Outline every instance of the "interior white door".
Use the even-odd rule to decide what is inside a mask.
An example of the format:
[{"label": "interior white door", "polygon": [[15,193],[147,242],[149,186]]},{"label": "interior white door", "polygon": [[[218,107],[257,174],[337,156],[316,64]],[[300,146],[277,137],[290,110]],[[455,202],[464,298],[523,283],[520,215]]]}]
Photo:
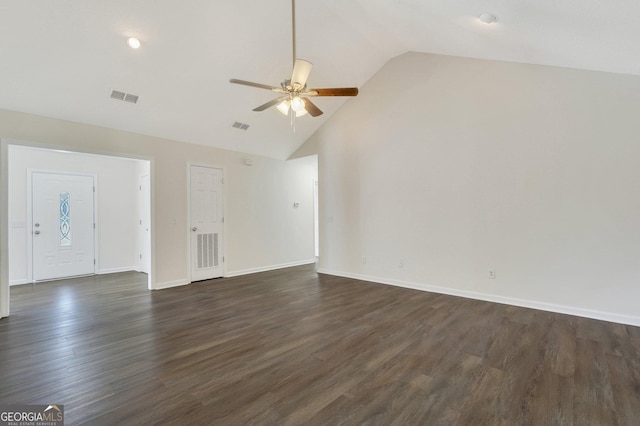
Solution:
[{"label": "interior white door", "polygon": [[224,255],[223,250],[223,173],[221,169],[197,166],[190,166],[190,212],[191,244],[191,281],[196,281],[213,278],[222,277],[224,273],[223,266]]},{"label": "interior white door", "polygon": [[150,245],[150,179],[149,175],[142,175],[139,179],[139,264],[139,271],[149,274],[151,261],[150,256],[151,252]]},{"label": "interior white door", "polygon": [[94,176],[33,172],[32,177],[32,221],[33,277],[34,281],[47,280],[95,273],[94,187]]}]

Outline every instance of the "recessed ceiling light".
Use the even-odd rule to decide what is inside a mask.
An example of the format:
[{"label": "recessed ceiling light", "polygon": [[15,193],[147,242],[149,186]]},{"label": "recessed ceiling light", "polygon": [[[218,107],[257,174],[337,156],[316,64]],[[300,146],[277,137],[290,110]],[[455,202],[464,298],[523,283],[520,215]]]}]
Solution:
[{"label": "recessed ceiling light", "polygon": [[485,12],[486,13],[482,13],[479,17],[480,22],[484,23],[485,24],[490,24],[497,21],[497,17],[491,13]]},{"label": "recessed ceiling light", "polygon": [[135,37],[128,37],[127,39],[127,43],[131,48],[136,49],[140,48],[141,46],[141,40]]}]

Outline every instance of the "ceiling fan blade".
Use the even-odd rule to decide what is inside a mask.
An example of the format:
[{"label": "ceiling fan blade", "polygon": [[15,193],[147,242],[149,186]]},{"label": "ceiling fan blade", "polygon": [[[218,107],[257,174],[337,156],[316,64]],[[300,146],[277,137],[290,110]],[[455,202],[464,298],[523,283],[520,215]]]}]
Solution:
[{"label": "ceiling fan blade", "polygon": [[265,89],[273,91],[281,91],[283,90],[279,87],[271,86],[263,84],[251,82],[243,80],[235,79],[230,79],[229,82],[231,83],[243,85],[248,86]]},{"label": "ceiling fan blade", "polygon": [[253,109],[253,111],[258,111],[256,112],[262,111],[278,104],[284,100],[288,99],[288,96],[286,96],[282,97],[276,98],[272,100]]},{"label": "ceiling fan blade", "polygon": [[358,88],[318,88],[309,90],[305,95],[312,96],[357,96],[359,92]]},{"label": "ceiling fan blade", "polygon": [[296,59],[293,70],[291,80],[291,84],[292,86],[297,83],[299,86],[298,90],[302,90],[305,86],[313,65],[309,62],[305,60],[301,59]]},{"label": "ceiling fan blade", "polygon": [[306,98],[302,98],[302,101],[303,99],[305,105],[305,109],[312,117],[316,117],[323,114],[323,111],[322,111],[310,100]]}]

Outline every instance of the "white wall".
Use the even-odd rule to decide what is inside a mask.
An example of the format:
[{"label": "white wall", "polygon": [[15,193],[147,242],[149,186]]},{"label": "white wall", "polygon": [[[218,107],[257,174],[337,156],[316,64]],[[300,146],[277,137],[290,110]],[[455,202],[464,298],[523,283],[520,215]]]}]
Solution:
[{"label": "white wall", "polygon": [[[390,61],[324,126],[293,156],[319,153],[321,240],[319,271],[423,289],[558,311],[640,325],[640,142],[640,77],[414,53],[408,53]],[[496,269],[497,279],[488,279],[488,268]]]},{"label": "white wall", "polygon": [[[9,140],[21,141],[30,146],[121,156],[151,160],[152,236],[152,289],[183,284],[189,282],[188,251],[189,230],[187,216],[187,167],[189,163],[203,163],[224,167],[227,176],[225,188],[227,193],[225,233],[226,243],[226,272],[230,275],[313,261],[313,216],[312,212],[313,190],[311,183],[316,170],[308,165],[309,160],[283,161],[153,137],[4,110],[0,110],[0,140],[2,173],[8,168],[5,152]],[[0,275],[0,307],[6,315],[8,276],[3,265]],[[0,262],[4,262],[7,246],[6,237],[8,219],[0,223]],[[4,201],[7,191],[3,181],[0,189]],[[253,166],[244,165],[244,158],[253,159]],[[301,206],[292,212],[292,204],[296,199]]]},{"label": "white wall", "polygon": [[[225,222],[227,226],[226,247],[229,253],[237,253],[241,255],[228,256],[227,275],[229,276],[269,269],[275,266],[314,262],[313,181],[317,173],[317,162],[315,157],[302,158],[285,162],[256,157],[252,157],[252,166],[232,167],[227,174],[228,207]],[[294,203],[298,203],[298,207],[294,207]]]},{"label": "white wall", "polygon": [[137,269],[138,217],[138,164],[144,161],[108,156],[103,156],[46,150],[37,148],[9,145],[9,212],[10,284],[19,284],[31,282],[31,274],[28,267],[27,239],[31,237],[27,212],[27,186],[29,169],[65,172],[93,173],[97,174],[97,242],[97,273],[106,273]]}]

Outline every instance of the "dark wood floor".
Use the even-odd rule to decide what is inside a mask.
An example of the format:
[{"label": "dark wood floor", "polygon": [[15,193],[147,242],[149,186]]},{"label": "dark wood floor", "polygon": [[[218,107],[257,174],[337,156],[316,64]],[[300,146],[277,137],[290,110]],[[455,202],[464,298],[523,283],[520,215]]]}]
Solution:
[{"label": "dark wood floor", "polygon": [[151,424],[238,425],[252,424],[511,425],[640,425],[640,328],[316,274],[312,265],[152,292],[146,291],[146,275],[126,273],[15,287],[11,288],[12,316],[0,321],[0,404],[65,404],[66,424],[147,425]]}]

